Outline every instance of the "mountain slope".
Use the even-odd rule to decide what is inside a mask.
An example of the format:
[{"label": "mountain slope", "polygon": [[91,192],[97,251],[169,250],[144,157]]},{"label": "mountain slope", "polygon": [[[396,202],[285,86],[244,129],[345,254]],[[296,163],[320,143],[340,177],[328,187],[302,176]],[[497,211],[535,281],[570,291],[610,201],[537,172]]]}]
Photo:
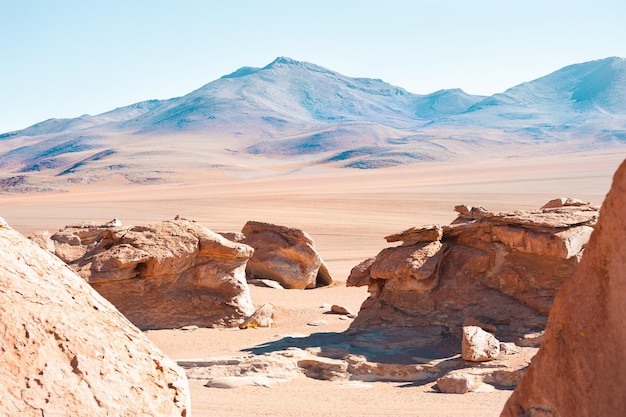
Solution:
[{"label": "mountain slope", "polygon": [[436,160],[450,160],[477,156],[555,153],[622,145],[626,140],[626,59],[612,58],[572,65],[489,97],[470,95],[458,89],[444,90],[425,95],[417,95],[378,79],[352,78],[313,64],[282,57],[262,68],[244,67],[183,96],[166,100],[150,100],[115,109],[96,116],[85,115],[74,119],[51,119],[19,131],[0,135],[0,185],[52,188],[67,183],[105,181],[116,176],[130,182],[185,181],[192,177],[259,175],[282,171],[287,167],[323,164],[340,167],[372,168]]}]

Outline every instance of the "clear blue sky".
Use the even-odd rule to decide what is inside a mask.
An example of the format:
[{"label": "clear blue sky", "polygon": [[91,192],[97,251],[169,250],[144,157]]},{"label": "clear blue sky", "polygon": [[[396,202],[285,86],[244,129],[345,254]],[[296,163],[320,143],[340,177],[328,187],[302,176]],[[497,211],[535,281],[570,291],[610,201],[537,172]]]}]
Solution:
[{"label": "clear blue sky", "polygon": [[390,0],[277,1],[267,0],[212,1],[206,0],[80,0],[0,0],[0,132],[20,129],[49,118],[74,117],[87,113],[96,114],[147,99],[164,99],[183,95],[242,66],[264,66],[280,55],[311,62],[350,76],[379,78],[415,93],[427,93],[446,88],[461,88],[470,93],[488,95],[547,74],[566,65],[612,56],[626,57],[626,1],[622,0],[447,0],[418,1]]}]

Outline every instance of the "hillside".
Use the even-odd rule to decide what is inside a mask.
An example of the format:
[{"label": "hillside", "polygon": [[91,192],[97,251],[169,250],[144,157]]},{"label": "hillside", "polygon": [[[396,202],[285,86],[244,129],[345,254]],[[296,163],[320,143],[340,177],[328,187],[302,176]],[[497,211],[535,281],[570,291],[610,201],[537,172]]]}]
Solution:
[{"label": "hillside", "polygon": [[75,183],[109,182],[130,183],[185,182],[227,177],[257,177],[317,166],[345,168],[376,168],[430,161],[450,161],[481,157],[510,157],[621,148],[626,142],[626,59],[610,58],[570,66],[489,97],[474,96],[457,89],[437,91],[426,95],[417,95],[377,79],[352,78],[313,64],[280,57],[263,68],[244,67],[183,96],[166,100],[150,100],[115,109],[95,116],[85,115],[72,119],[50,119],[21,130],[0,135],[0,190],[5,192],[56,189]]}]

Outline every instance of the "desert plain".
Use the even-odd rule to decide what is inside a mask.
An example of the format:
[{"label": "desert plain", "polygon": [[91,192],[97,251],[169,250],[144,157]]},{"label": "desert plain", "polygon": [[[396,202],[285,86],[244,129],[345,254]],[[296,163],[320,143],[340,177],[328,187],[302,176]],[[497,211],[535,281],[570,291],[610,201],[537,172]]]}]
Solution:
[{"label": "desert plain", "polygon": [[[272,328],[246,329],[151,330],[145,333],[174,361],[243,355],[256,347],[290,336],[306,336],[316,332],[344,332],[351,322],[324,314],[323,304],[339,304],[356,312],[367,296],[366,287],[348,288],[344,284],[352,267],[390,245],[383,238],[411,227],[432,224],[447,224],[455,218],[454,206],[460,204],[484,207],[493,212],[538,208],[555,197],[572,197],[600,205],[610,187],[613,174],[626,155],[619,150],[527,157],[476,159],[457,162],[427,162],[391,168],[368,170],[309,167],[286,164],[267,168],[262,176],[238,177],[227,172],[208,178],[190,173],[188,178],[176,178],[177,183],[137,186],[112,177],[108,182],[74,185],[61,192],[0,195],[1,216],[13,227],[26,236],[37,230],[57,230],[68,224],[84,221],[104,222],[117,218],[126,224],[143,224],[179,216],[195,220],[216,232],[239,231],[249,219],[304,229],[315,240],[317,250],[327,264],[336,281],[332,286],[309,290],[279,290],[251,285],[250,291],[255,307],[271,301],[275,307],[275,324]],[[247,386],[230,389],[208,388],[200,381],[190,380],[193,416],[498,416],[511,391],[505,390],[460,395],[439,393],[432,382],[424,384],[388,382],[334,382],[314,380],[303,375],[294,380],[270,386]],[[327,326],[315,327],[306,324],[316,320],[326,320]]]}]

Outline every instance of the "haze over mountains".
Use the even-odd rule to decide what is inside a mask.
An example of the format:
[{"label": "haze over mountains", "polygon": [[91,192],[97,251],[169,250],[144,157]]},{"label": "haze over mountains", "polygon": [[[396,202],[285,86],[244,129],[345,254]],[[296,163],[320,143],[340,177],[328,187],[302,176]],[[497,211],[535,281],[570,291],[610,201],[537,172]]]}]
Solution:
[{"label": "haze over mountains", "polygon": [[480,157],[514,157],[605,149],[622,149],[626,144],[626,59],[613,57],[566,67],[546,76],[511,88],[502,93],[487,97],[468,94],[459,89],[442,90],[426,95],[415,94],[377,79],[351,78],[313,64],[280,57],[263,68],[244,67],[177,99],[144,101],[94,116],[86,115],[72,119],[50,119],[22,130],[0,134],[0,191],[27,191],[61,188],[67,184],[112,181],[144,183],[198,180],[217,177],[254,176],[278,173],[319,165],[343,168],[375,168],[431,161],[450,161]]}]

